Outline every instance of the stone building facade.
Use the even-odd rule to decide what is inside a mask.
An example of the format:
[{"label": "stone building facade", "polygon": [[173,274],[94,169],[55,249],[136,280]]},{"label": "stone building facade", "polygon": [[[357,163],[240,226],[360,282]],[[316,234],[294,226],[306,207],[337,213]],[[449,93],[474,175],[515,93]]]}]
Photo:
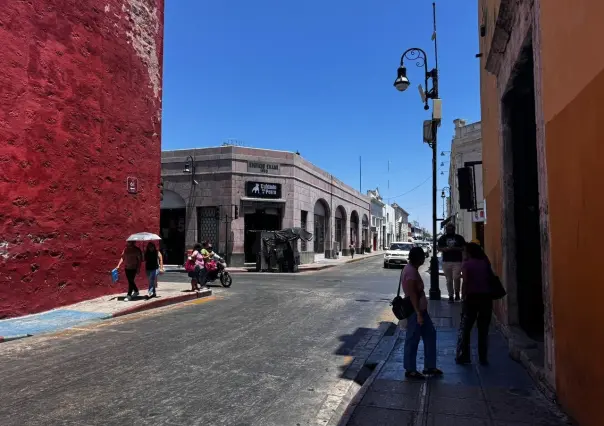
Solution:
[{"label": "stone building facade", "polygon": [[370,239],[369,244],[372,250],[374,251],[383,249],[385,239],[384,238],[386,229],[385,220],[385,205],[386,205],[381,196],[377,187],[375,190],[368,190],[367,194],[370,200],[370,211],[371,225],[369,239]]},{"label": "stone building facade", "polygon": [[313,241],[299,243],[302,263],[309,263],[323,257],[348,254],[351,241],[357,249],[361,244],[361,237],[368,234],[369,220],[369,198],[309,162],[296,153],[234,146],[223,147],[170,151],[162,152],[162,175],[164,182],[164,195],[161,230],[168,264],[179,264],[183,262],[186,249],[191,248],[195,242],[208,240],[212,242],[219,253],[226,254],[230,265],[237,266],[255,262],[257,250],[256,230],[277,230],[292,227],[299,227],[313,233]]},{"label": "stone building facade", "polygon": [[[467,124],[465,120],[457,119],[453,121],[455,126],[451,149],[449,168],[449,211],[447,221],[451,221],[456,227],[456,232],[464,237],[467,242],[476,239],[484,242],[484,210],[482,158],[481,127],[481,122]],[[467,165],[471,168],[474,186],[473,191],[475,197],[476,211],[471,211],[467,209],[461,209],[459,201],[460,196],[459,189],[459,182],[457,174],[458,169]]]},{"label": "stone building facade", "polygon": [[481,92],[484,190],[487,207],[487,222],[485,226],[485,249],[507,288],[508,296],[496,304],[496,311],[515,353],[544,384],[548,386],[557,400],[580,425],[591,426],[602,425],[601,403],[604,399],[604,367],[601,361],[604,337],[604,327],[598,295],[601,288],[601,238],[599,232],[604,203],[601,194],[601,165],[604,161],[601,119],[604,113],[604,54],[592,45],[604,36],[604,2],[597,0],[550,1],[538,0],[480,0],[478,15],[481,62]]},{"label": "stone building facade", "polygon": [[409,240],[409,226],[408,221],[409,213],[401,207],[396,203],[392,203],[392,206],[395,212],[395,240],[400,242],[403,241],[405,242]]},{"label": "stone building facade", "polygon": [[164,0],[83,0],[75,2],[46,0],[41,1],[2,1],[0,7],[0,56],[3,61],[0,76],[0,223],[0,318],[38,312],[123,290],[122,286],[112,285],[108,271],[115,267],[128,234],[141,231],[159,232],[162,80]]}]

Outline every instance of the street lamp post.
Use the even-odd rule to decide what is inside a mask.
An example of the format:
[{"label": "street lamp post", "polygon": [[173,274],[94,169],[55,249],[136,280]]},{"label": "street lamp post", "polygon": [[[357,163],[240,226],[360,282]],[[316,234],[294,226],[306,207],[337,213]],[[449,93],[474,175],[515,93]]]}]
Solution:
[{"label": "street lamp post", "polygon": [[190,173],[191,175],[191,181],[192,185],[197,185],[198,183],[196,179],[195,178],[196,170],[195,159],[190,155],[188,156],[187,156],[185,160],[185,164],[183,172],[186,173]]},{"label": "street lamp post", "polygon": [[[435,3],[433,3],[433,17],[434,31],[432,39],[434,41],[435,57],[435,68],[428,70],[427,54],[420,48],[411,48],[406,50],[401,56],[400,65],[397,71],[397,77],[394,83],[394,87],[401,92],[406,90],[410,86],[410,82],[407,76],[407,70],[404,64],[404,60],[415,61],[417,67],[424,68],[425,84],[426,92],[419,86],[420,95],[424,104],[424,110],[429,110],[428,102],[429,98],[433,100],[433,117],[431,121],[431,139],[428,143],[432,150],[432,214],[433,218],[432,247],[433,252],[430,261],[430,275],[431,275],[429,296],[431,300],[441,300],[441,294],[439,280],[437,250],[437,138],[437,129],[440,122],[441,106],[438,91],[438,62],[436,32],[436,20]],[[428,91],[428,82],[429,78],[432,82],[432,88]]]}]

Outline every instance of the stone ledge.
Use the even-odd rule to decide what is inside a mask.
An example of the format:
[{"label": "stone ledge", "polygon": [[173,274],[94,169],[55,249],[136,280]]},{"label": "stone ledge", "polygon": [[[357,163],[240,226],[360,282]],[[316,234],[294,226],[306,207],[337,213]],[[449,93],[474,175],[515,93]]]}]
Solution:
[{"label": "stone ledge", "polygon": [[503,324],[496,315],[493,315],[493,319],[507,341],[509,348],[509,356],[516,361],[522,364],[536,383],[541,392],[552,402],[558,405],[556,389],[550,380],[554,379],[548,375],[542,364],[544,360],[538,360],[539,356],[544,357],[544,353],[539,348],[537,342],[527,336],[520,328]]}]

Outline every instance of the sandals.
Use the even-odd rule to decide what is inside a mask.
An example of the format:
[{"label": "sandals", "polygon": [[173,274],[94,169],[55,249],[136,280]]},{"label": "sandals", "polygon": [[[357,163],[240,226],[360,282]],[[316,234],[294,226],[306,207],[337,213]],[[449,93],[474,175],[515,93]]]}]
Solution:
[{"label": "sandals", "polygon": [[416,380],[421,380],[425,379],[425,376],[421,373],[417,371],[406,371],[405,373],[405,377],[409,379]]},{"label": "sandals", "polygon": [[431,368],[429,369],[424,369],[423,372],[424,375],[437,376],[441,376],[444,374],[443,371],[437,368]]}]

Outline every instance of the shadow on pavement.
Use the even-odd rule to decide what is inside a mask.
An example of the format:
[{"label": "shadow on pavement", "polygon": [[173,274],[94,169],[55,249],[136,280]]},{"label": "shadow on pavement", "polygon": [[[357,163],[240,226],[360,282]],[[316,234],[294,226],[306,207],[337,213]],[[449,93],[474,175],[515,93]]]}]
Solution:
[{"label": "shadow on pavement", "polygon": [[[389,336],[390,326],[386,327],[382,336],[372,330],[360,329],[350,336],[343,336],[342,352],[345,356],[363,352],[372,339],[380,339],[378,343],[372,342],[374,349],[368,354],[353,380],[361,386],[356,388],[355,394],[349,397],[347,408],[328,425],[349,426],[370,426],[411,425],[452,426],[456,425],[471,426],[527,426],[531,425],[548,426],[559,426],[572,424],[553,402],[545,398],[524,368],[510,357],[507,342],[498,330],[493,327],[489,336],[489,366],[482,366],[477,363],[476,331],[472,337],[472,356],[474,363],[469,365],[457,365],[454,361],[461,307],[458,303],[453,305],[440,301],[431,301],[429,309],[437,330],[437,364],[445,373],[443,377],[417,381],[405,380],[403,363],[405,330],[394,327],[394,332]],[[417,359],[418,370],[423,368],[424,356],[423,343],[420,343]],[[353,337],[360,333],[365,334],[350,352],[350,347]],[[347,368],[343,373],[343,378],[349,374]]]}]

